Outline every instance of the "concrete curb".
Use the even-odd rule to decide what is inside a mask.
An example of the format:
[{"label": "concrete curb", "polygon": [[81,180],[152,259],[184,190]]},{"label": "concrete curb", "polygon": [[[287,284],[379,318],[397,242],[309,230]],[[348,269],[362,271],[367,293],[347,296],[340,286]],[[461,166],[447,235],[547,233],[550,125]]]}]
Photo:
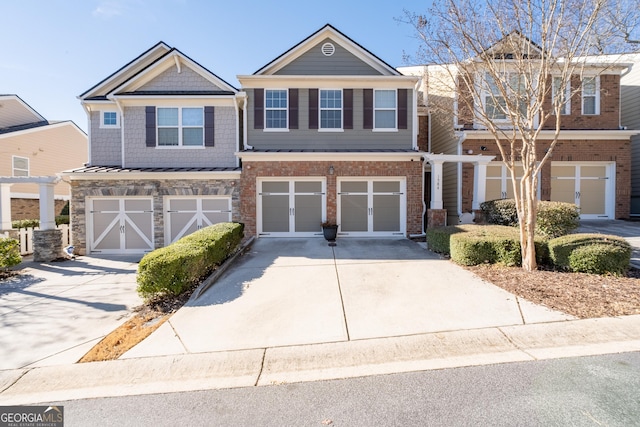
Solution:
[{"label": "concrete curb", "polygon": [[588,319],[436,333],[297,346],[144,358],[6,371],[0,371],[0,405],[28,404],[76,399],[216,389],[335,379],[415,371],[614,353],[640,351],[640,315],[611,318]]},{"label": "concrete curb", "polygon": [[227,270],[230,266],[234,265],[236,261],[247,249],[251,247],[255,240],[255,236],[251,236],[244,244],[242,244],[236,253],[229,258],[208,277],[204,280],[194,292],[190,300],[196,300],[218,280]]}]

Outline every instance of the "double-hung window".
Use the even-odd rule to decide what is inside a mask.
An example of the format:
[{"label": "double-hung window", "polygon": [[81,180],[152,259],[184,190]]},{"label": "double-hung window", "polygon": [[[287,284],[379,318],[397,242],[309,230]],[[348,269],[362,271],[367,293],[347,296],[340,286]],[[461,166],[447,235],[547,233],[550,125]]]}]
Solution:
[{"label": "double-hung window", "polygon": [[321,89],[319,102],[320,104],[320,129],[329,130],[342,130],[342,90],[331,90]]},{"label": "double-hung window", "polygon": [[287,109],[288,105],[287,94],[287,90],[265,90],[265,129],[288,129],[287,116]]},{"label": "double-hung window", "polygon": [[571,94],[571,86],[570,81],[567,82],[563,92],[562,87],[562,77],[555,76],[557,77],[553,77],[552,91],[553,105],[556,105],[556,103],[560,103],[560,115],[569,115],[571,108],[570,102]]},{"label": "double-hung window", "polygon": [[600,105],[599,88],[600,82],[598,76],[591,76],[582,78],[582,115],[596,115],[600,114]]},{"label": "double-hung window", "polygon": [[506,120],[506,101],[493,77],[488,72],[485,76],[486,86],[484,93],[484,100],[485,112],[488,118],[494,120]]},{"label": "double-hung window", "polygon": [[396,90],[374,90],[374,129],[397,130],[397,124],[396,119],[397,117],[397,97]]},{"label": "double-hung window", "polygon": [[24,177],[29,176],[29,158],[16,156],[12,156],[12,173],[14,177]]},{"label": "double-hung window", "polygon": [[200,147],[204,146],[204,109],[200,107],[183,107],[181,108],[157,108],[157,116],[158,146],[163,147]]}]

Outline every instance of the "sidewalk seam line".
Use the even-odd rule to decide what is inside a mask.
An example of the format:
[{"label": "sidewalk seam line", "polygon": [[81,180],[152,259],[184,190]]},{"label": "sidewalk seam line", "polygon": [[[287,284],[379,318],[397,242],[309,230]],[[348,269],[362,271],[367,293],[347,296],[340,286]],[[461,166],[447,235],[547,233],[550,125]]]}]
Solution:
[{"label": "sidewalk seam line", "polygon": [[175,335],[176,336],[183,347],[186,353],[189,354],[191,353],[188,349],[176,330],[169,319],[168,318],[167,322],[172,329]]},{"label": "sidewalk seam line", "polygon": [[524,349],[519,346],[503,331],[501,327],[497,327],[496,329],[508,340],[510,344],[514,346],[517,350],[521,351],[530,357],[534,360],[538,361],[538,358]]},{"label": "sidewalk seam line", "polygon": [[260,381],[260,380],[263,370],[266,357],[266,354],[267,348],[264,348],[261,363],[260,368],[254,384],[254,387],[257,387]]},{"label": "sidewalk seam line", "polygon": [[350,337],[349,328],[347,322],[346,312],[344,304],[344,300],[341,287],[340,279],[338,271],[337,262],[335,252],[335,247],[331,248],[334,260],[334,266],[338,287],[341,303],[342,310],[343,312],[343,316],[347,338],[347,342],[351,341]]},{"label": "sidewalk seam line", "polygon": [[0,394],[1,394],[7,391],[12,387],[19,381],[29,372],[35,368],[28,368],[30,369],[25,369],[23,373],[10,384],[6,387],[4,389],[0,390]]},{"label": "sidewalk seam line", "polygon": [[515,297],[517,305],[522,321],[523,325],[525,325],[527,324],[524,317],[520,303],[519,297],[516,295]]}]

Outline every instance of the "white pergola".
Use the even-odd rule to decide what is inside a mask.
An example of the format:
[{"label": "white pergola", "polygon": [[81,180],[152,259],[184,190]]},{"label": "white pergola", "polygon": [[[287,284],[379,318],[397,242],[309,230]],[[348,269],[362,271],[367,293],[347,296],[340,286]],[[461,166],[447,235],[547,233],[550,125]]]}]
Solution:
[{"label": "white pergola", "polygon": [[48,230],[56,228],[55,217],[55,207],[54,186],[60,181],[60,177],[54,176],[41,176],[39,177],[0,177],[0,224],[1,230],[11,230],[11,197],[10,188],[12,184],[23,183],[34,183],[39,184],[40,229],[41,230]]},{"label": "white pergola", "polygon": [[488,163],[494,160],[495,156],[473,155],[458,155],[440,154],[424,153],[425,164],[425,168],[427,163],[431,166],[431,199],[429,209],[443,209],[442,187],[443,173],[443,165],[445,162],[466,163],[472,163],[474,166],[474,182],[472,206],[472,210],[480,210],[480,204],[485,201],[487,167]]}]

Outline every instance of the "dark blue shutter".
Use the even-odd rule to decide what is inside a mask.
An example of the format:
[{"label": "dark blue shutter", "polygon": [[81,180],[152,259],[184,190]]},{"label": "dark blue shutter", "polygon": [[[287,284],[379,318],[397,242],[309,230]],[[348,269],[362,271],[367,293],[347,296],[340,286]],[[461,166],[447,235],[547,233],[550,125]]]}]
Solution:
[{"label": "dark blue shutter", "polygon": [[146,147],[156,147],[156,107],[152,106],[145,107],[146,125],[145,123],[146,131]]},{"label": "dark blue shutter", "polygon": [[289,116],[289,129],[298,129],[298,89],[289,89],[289,106],[288,104],[289,110],[288,112]]},{"label": "dark blue shutter", "polygon": [[373,89],[363,89],[363,129],[373,129]]},{"label": "dark blue shutter", "polygon": [[343,129],[353,129],[353,89],[343,89],[343,99],[344,97],[343,104],[344,108],[343,109]]},{"label": "dark blue shutter", "polygon": [[214,106],[205,106],[204,109],[204,141],[205,147],[213,147],[215,138],[215,127]]},{"label": "dark blue shutter", "polygon": [[397,111],[397,121],[398,129],[407,129],[408,125],[408,89],[398,89],[397,94],[397,104],[398,102]]}]

